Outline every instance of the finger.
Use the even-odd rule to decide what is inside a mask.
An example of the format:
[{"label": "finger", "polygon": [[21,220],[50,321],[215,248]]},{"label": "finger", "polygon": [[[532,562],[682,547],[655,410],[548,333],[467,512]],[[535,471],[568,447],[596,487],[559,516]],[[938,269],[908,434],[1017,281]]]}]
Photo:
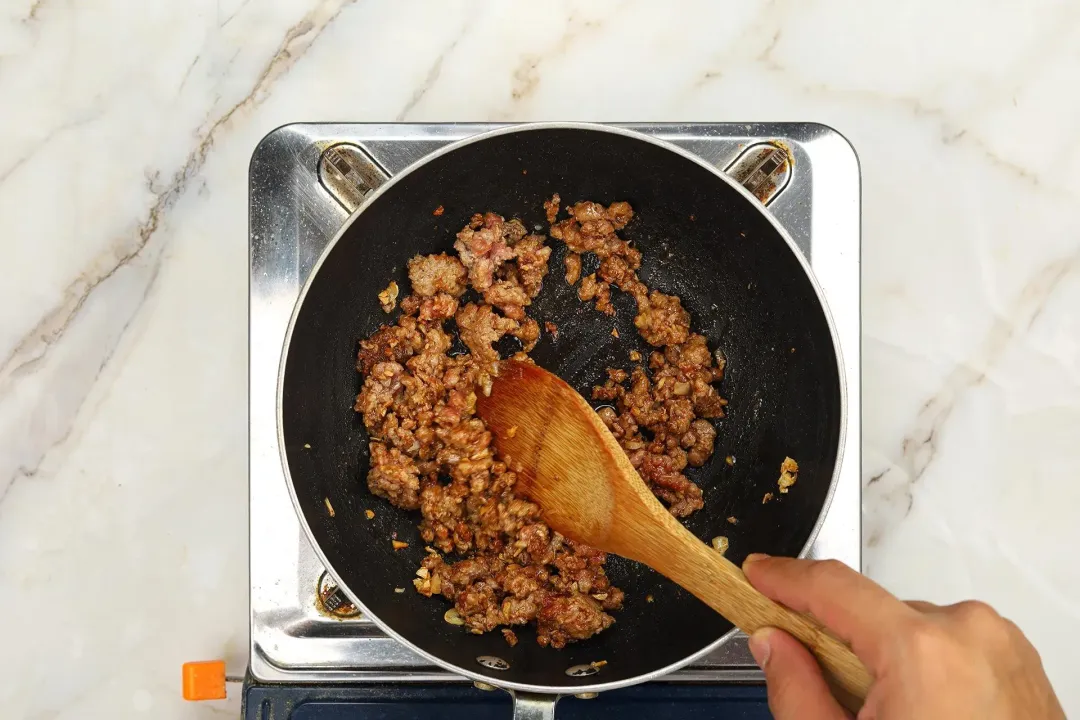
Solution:
[{"label": "finger", "polygon": [[831,695],[819,665],[810,654],[796,639],[784,632],[773,628],[764,628],[754,633],[750,641],[751,651],[766,675],[769,708],[777,720],[791,720],[806,718],[818,720],[838,720],[850,717]]},{"label": "finger", "polygon": [[875,583],[836,560],[816,561],[788,558],[749,556],[743,566],[744,573],[753,586],[771,598],[797,611],[810,613],[839,637],[850,644],[854,652],[873,670],[877,669],[885,642],[899,631],[899,626],[916,618],[916,612]]},{"label": "finger", "polygon": [[943,607],[929,602],[918,600],[908,600],[903,603],[917,612],[928,614],[936,614],[941,612],[945,609]]}]

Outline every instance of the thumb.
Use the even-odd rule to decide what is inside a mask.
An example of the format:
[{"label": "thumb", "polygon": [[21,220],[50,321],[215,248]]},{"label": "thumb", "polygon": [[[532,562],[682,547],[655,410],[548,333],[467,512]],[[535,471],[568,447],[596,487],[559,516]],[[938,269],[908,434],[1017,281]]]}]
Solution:
[{"label": "thumb", "polygon": [[790,635],[776,628],[762,628],[750,637],[749,647],[754,658],[766,675],[769,708],[777,720],[842,720],[850,717],[832,696],[818,664],[809,651]]}]

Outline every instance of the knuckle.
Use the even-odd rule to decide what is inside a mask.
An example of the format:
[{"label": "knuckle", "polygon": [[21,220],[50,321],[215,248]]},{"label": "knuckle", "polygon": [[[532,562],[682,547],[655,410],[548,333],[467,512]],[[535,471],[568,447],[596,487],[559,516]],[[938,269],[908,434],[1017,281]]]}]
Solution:
[{"label": "knuckle", "polygon": [[811,567],[811,575],[815,581],[831,581],[843,576],[851,570],[839,560],[833,559],[828,559],[816,562]]},{"label": "knuckle", "polygon": [[1002,624],[1003,619],[991,606],[981,601],[971,600],[958,603],[953,606],[953,611],[961,621],[977,626],[990,626]]},{"label": "knuckle", "polygon": [[1009,642],[1012,634],[1009,622],[1003,618],[988,604],[978,601],[965,601],[954,606],[952,614],[956,617],[962,627],[971,635],[982,639],[995,645]]},{"label": "knuckle", "polygon": [[1019,627],[1013,622],[1005,618],[1001,618],[1001,628],[998,632],[999,643],[1004,647],[1015,653],[1037,652]]},{"label": "knuckle", "polygon": [[986,647],[999,648],[1007,647],[1011,645],[1019,631],[1014,624],[1004,618],[988,604],[978,601],[965,601],[954,606],[953,611],[956,617],[968,636],[984,643]]},{"label": "knuckle", "polygon": [[1022,637],[1023,633],[1017,624],[1007,618],[1002,617],[1001,620],[1008,634],[1013,637]]}]

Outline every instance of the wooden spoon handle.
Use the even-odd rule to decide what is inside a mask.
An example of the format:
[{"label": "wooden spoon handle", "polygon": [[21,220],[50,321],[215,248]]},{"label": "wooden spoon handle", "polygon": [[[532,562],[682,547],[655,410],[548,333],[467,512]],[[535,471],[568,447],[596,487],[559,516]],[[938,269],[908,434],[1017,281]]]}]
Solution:
[{"label": "wooden spoon handle", "polygon": [[680,525],[681,532],[669,532],[657,537],[647,564],[685,588],[749,635],[764,627],[776,627],[794,636],[810,650],[822,666],[835,696],[845,707],[855,712],[861,707],[872,682],[871,673],[845,643],[833,635],[810,616],[790,609],[768,598],[752,586],[738,567]]}]

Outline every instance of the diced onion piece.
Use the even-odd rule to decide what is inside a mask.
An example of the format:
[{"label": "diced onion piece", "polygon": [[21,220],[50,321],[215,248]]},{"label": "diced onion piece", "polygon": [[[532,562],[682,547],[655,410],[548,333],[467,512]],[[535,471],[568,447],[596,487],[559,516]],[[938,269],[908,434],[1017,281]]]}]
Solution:
[{"label": "diced onion piece", "polygon": [[781,473],[778,482],[779,492],[785,494],[789,492],[789,488],[796,483],[799,470],[798,463],[789,457],[785,457],[781,465]]},{"label": "diced onion piece", "polygon": [[394,309],[399,293],[399,287],[395,281],[391,281],[387,287],[382,292],[378,293],[378,300],[384,312],[389,313]]}]

